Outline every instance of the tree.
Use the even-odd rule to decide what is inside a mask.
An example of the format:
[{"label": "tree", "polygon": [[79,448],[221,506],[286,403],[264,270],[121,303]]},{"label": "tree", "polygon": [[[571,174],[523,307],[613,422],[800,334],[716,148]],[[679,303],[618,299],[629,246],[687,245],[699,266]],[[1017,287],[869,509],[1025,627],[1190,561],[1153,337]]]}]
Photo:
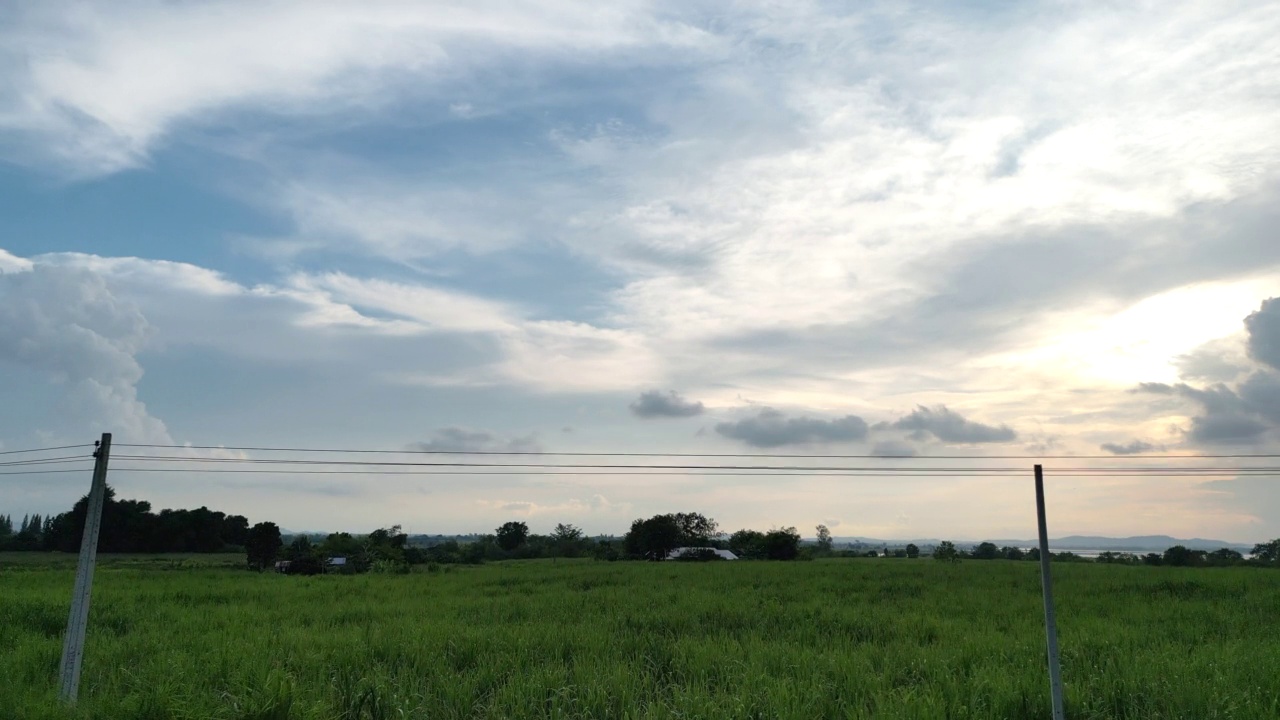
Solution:
[{"label": "tree", "polygon": [[1000,557],[1000,550],[995,544],[988,542],[983,542],[973,548],[971,556],[975,559],[984,560],[993,560]]},{"label": "tree", "polygon": [[1280,539],[1276,539],[1266,543],[1260,543],[1254,546],[1251,553],[1252,559],[1265,564],[1275,564],[1280,563]]},{"label": "tree", "polygon": [[1244,560],[1242,554],[1235,550],[1228,548],[1222,548],[1208,554],[1207,559],[1210,565],[1216,565],[1227,566],[1238,564]]},{"label": "tree", "polygon": [[260,571],[269,566],[273,565],[283,545],[279,527],[272,522],[265,522],[254,525],[248,532],[245,543],[248,566]]},{"label": "tree", "polygon": [[764,534],[758,531],[743,529],[732,534],[729,539],[729,547],[739,557],[745,559],[761,559],[765,558],[764,539]]},{"label": "tree", "polygon": [[574,557],[579,553],[584,536],[582,530],[571,524],[559,523],[555,528],[550,537],[556,551],[560,555],[566,557]]},{"label": "tree", "polygon": [[509,552],[514,550],[524,544],[528,540],[529,532],[526,522],[510,521],[497,528],[495,532],[497,545],[503,550]]},{"label": "tree", "polygon": [[772,530],[764,534],[763,546],[766,559],[773,560],[794,560],[799,554],[800,535],[793,526]]},{"label": "tree", "polygon": [[663,560],[675,549],[681,546],[682,534],[680,525],[674,515],[667,514],[654,516],[646,520],[636,519],[624,539],[624,546],[628,555],[654,561]]},{"label": "tree", "polygon": [[347,532],[330,533],[320,546],[323,554],[330,557],[349,557],[362,554],[365,549],[361,541]]},{"label": "tree", "polygon": [[918,558],[919,554],[919,550],[918,546],[912,543],[913,544],[907,544],[905,548],[906,557],[912,559]]},{"label": "tree", "polygon": [[718,529],[718,523],[714,520],[694,511],[690,513],[676,513],[672,516],[679,530],[679,544],[687,546],[704,546],[710,544],[722,535]]},{"label": "tree", "polygon": [[949,541],[941,541],[934,551],[933,556],[935,560],[951,562],[959,562],[959,554],[953,542]]},{"label": "tree", "polygon": [[404,554],[408,539],[407,535],[403,533],[400,525],[394,525],[389,528],[380,528],[370,533],[365,539],[365,550],[370,562],[383,561],[393,563],[402,563],[404,559]]},{"label": "tree", "polygon": [[817,546],[819,553],[828,554],[832,551],[833,545],[833,540],[829,528],[824,524],[820,524],[816,526],[817,538]]},{"label": "tree", "polygon": [[1019,548],[1011,546],[1004,546],[999,551],[999,557],[1009,560],[1019,561],[1024,559],[1025,555],[1023,551]]},{"label": "tree", "polygon": [[1186,547],[1181,545],[1177,545],[1167,549],[1164,554],[1163,559],[1163,564],[1170,566],[1189,566],[1193,564],[1194,560],[1194,556],[1192,551]]},{"label": "tree", "polygon": [[285,572],[291,575],[314,575],[323,573],[325,568],[325,561],[320,555],[320,548],[311,542],[310,538],[305,535],[297,535],[284,550],[283,557],[289,563]]}]

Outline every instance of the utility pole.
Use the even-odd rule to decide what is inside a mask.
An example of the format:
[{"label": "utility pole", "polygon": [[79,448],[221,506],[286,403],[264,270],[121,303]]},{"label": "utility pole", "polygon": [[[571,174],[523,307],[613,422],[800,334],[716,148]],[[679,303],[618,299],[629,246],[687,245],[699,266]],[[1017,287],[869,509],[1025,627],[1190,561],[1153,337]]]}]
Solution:
[{"label": "utility pole", "polygon": [[1048,664],[1050,676],[1053,720],[1065,720],[1063,697],[1063,687],[1060,668],[1057,632],[1054,608],[1045,506],[1042,465],[1036,464],[1034,468],[1040,555],[1040,562],[1047,643]]},{"label": "utility pole", "polygon": [[77,699],[98,543],[105,497],[105,488],[112,435],[105,432],[96,444],[95,463],[89,496],[75,583],[63,650],[60,679],[60,699],[72,705]]}]

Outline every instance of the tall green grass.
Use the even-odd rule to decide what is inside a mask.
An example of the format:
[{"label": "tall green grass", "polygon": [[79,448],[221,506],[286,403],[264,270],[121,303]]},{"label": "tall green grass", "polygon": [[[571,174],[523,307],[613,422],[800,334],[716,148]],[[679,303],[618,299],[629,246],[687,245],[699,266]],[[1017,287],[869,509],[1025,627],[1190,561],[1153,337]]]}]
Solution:
[{"label": "tall green grass", "polygon": [[[107,564],[97,575],[79,707],[69,712],[56,701],[57,669],[73,574],[69,567],[3,566],[0,578],[0,718],[178,718],[375,720],[385,718],[879,718],[894,719],[1049,718],[1038,573],[1034,563],[937,563],[924,560],[856,560],[801,563],[621,563],[524,561],[400,576],[291,577],[194,566],[170,571]],[[1280,573],[1248,568],[1200,570],[1062,565],[1054,567],[1069,718],[1279,718],[1280,697]]]}]

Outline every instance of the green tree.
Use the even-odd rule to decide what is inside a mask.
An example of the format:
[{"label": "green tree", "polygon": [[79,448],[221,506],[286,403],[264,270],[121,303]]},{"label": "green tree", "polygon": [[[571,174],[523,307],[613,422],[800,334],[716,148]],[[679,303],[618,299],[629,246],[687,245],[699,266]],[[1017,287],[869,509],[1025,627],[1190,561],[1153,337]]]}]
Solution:
[{"label": "green tree", "polygon": [[729,548],[739,557],[745,559],[761,559],[765,558],[764,539],[764,534],[758,531],[744,529],[733,533],[729,539]]},{"label": "green tree", "polygon": [[551,541],[557,554],[566,557],[576,557],[582,548],[584,536],[582,530],[571,524],[558,523],[551,535]]},{"label": "green tree", "polygon": [[1208,564],[1222,566],[1228,566],[1237,564],[1243,561],[1243,555],[1237,551],[1229,548],[1222,548],[1212,552],[1207,555]]},{"label": "green tree", "polygon": [[984,560],[993,560],[1000,557],[1000,550],[996,545],[990,542],[983,542],[973,548],[971,556],[975,559]]},{"label": "green tree", "polygon": [[682,545],[682,536],[681,527],[674,514],[655,515],[648,519],[636,519],[624,539],[624,546],[628,555],[654,561],[664,560],[674,549]]},{"label": "green tree", "polygon": [[370,562],[383,561],[394,563],[402,563],[404,559],[404,554],[408,539],[407,535],[403,533],[400,525],[394,525],[388,528],[380,528],[372,532],[364,538],[366,552]]},{"label": "green tree", "polygon": [[825,554],[831,553],[833,546],[833,540],[829,528],[824,524],[820,524],[816,526],[817,540],[817,548],[820,553]]},{"label": "green tree", "polygon": [[918,546],[912,543],[905,546],[906,557],[912,559],[918,558],[919,554],[919,550]]},{"label": "green tree", "polygon": [[345,532],[329,534],[321,545],[321,550],[324,555],[331,557],[350,557],[362,554],[365,549],[361,541],[350,534]]},{"label": "green tree", "polygon": [[959,554],[953,542],[949,541],[941,541],[934,551],[933,556],[935,560],[951,562],[959,562]]},{"label": "green tree", "polygon": [[1025,557],[1025,553],[1020,548],[1009,546],[1005,546],[999,550],[999,556],[1005,559],[1017,561],[1023,560]]},{"label": "green tree", "polygon": [[709,545],[723,534],[719,533],[718,522],[699,513],[693,512],[689,513],[676,513],[672,516],[679,530],[679,544],[686,546],[702,546]]},{"label": "green tree", "polygon": [[1260,543],[1254,546],[1251,553],[1252,559],[1265,564],[1276,564],[1280,563],[1280,539],[1276,539],[1266,543]]},{"label": "green tree", "polygon": [[763,545],[766,558],[772,560],[794,560],[799,554],[800,536],[795,527],[787,527],[779,529],[772,530],[764,534]]},{"label": "green tree", "polygon": [[290,562],[285,573],[293,575],[314,575],[322,573],[325,567],[325,562],[320,556],[318,546],[314,545],[306,535],[297,535],[283,552],[284,559]]},{"label": "green tree", "polygon": [[252,568],[260,571],[274,564],[283,545],[280,530],[276,524],[269,522],[255,524],[248,532],[245,545],[248,565]]},{"label": "green tree", "polygon": [[1182,545],[1177,545],[1167,549],[1163,556],[1163,564],[1170,566],[1190,566],[1194,564],[1195,558],[1194,552]]},{"label": "green tree", "polygon": [[495,533],[497,545],[503,550],[509,552],[514,550],[524,544],[528,540],[529,532],[526,522],[510,521],[496,529]]}]

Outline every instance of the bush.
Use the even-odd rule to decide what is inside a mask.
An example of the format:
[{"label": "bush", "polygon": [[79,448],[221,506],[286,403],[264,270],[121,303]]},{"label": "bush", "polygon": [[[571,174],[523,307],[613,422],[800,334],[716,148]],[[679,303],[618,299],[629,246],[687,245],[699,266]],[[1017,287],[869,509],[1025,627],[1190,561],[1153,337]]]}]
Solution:
[{"label": "bush", "polygon": [[315,575],[322,574],[325,569],[324,561],[314,556],[306,555],[289,561],[285,574],[292,575]]},{"label": "bush", "polygon": [[716,553],[714,549],[708,548],[690,548],[685,550],[679,555],[673,558],[675,561],[699,562],[720,561],[725,559]]},{"label": "bush", "polygon": [[382,559],[374,561],[370,567],[370,572],[377,574],[408,574],[410,571],[410,567],[407,563],[391,560]]}]

